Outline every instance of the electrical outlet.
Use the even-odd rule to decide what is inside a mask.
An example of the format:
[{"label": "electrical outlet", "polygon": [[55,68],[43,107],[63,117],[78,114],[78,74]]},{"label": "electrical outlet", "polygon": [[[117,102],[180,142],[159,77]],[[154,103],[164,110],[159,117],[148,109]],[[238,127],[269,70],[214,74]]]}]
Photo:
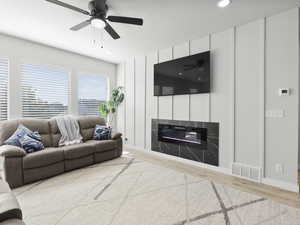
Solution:
[{"label": "electrical outlet", "polygon": [[284,170],[283,165],[278,163],[277,165],[276,163],[275,170],[276,168],[276,173],[283,175],[284,174]]}]

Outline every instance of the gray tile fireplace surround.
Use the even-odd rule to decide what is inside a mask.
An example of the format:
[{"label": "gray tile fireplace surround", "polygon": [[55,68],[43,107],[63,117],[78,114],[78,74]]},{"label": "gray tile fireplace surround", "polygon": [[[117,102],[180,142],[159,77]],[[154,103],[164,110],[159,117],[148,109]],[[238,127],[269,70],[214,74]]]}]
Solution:
[{"label": "gray tile fireplace surround", "polygon": [[[166,120],[152,119],[152,144],[151,148],[153,152],[154,151],[183,158],[200,162],[205,163],[216,166],[220,165],[219,164],[219,123],[205,122],[182,121],[172,120]],[[192,139],[185,139],[191,132],[184,132],[183,131],[184,135],[180,134],[180,138],[176,137],[170,137],[170,128],[174,128],[179,130],[184,129],[189,129],[187,131],[198,132],[198,136],[199,140]]]}]

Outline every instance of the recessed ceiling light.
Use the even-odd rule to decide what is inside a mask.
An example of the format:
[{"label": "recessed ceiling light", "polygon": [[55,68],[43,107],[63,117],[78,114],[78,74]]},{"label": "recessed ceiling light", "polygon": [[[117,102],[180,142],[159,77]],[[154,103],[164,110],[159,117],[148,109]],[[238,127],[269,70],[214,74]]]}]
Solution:
[{"label": "recessed ceiling light", "polygon": [[230,6],[231,0],[220,0],[217,5],[219,6],[217,7],[223,8],[228,6],[229,4]]}]

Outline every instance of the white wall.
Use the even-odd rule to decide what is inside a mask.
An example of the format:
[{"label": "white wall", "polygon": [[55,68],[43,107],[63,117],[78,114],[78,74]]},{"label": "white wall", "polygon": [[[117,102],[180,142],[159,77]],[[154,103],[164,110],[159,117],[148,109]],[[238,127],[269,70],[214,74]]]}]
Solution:
[{"label": "white wall", "polygon": [[236,50],[235,55],[236,59],[235,68],[236,72],[235,79],[235,147],[235,158],[236,162],[247,164],[254,166],[261,167],[263,166],[260,161],[260,153],[264,147],[263,143],[264,137],[264,101],[264,48],[265,38],[264,19],[262,19],[245,25],[236,27]]},{"label": "white wall", "polygon": [[[117,122],[118,130],[122,133],[124,134],[125,132],[126,127],[125,118],[126,112],[125,101],[127,100],[124,100],[124,101],[119,107],[117,111]],[[116,82],[118,87],[125,87],[125,64],[121,64],[117,66],[117,80]]]},{"label": "white wall", "polygon": [[9,69],[10,73],[9,82],[9,90],[8,97],[9,95],[8,115],[10,119],[19,118],[22,116],[20,72],[20,64],[25,63],[29,63],[62,68],[70,72],[71,96],[69,102],[69,112],[73,114],[78,114],[77,81],[77,77],[79,73],[89,73],[102,75],[108,77],[110,82],[110,89],[116,85],[116,65],[107,62],[65,51],[39,44],[32,42],[9,36],[0,34],[0,57],[9,57]]},{"label": "white wall", "polygon": [[151,147],[151,124],[152,118],[158,118],[158,97],[154,97],[154,64],[158,63],[158,52],[154,52],[146,56],[146,115],[145,113],[146,121],[145,131],[146,139],[145,143],[146,145],[146,149],[150,149]]},{"label": "white wall", "polygon": [[[298,170],[298,151],[295,150],[299,148],[299,13],[297,9],[267,18],[266,23],[266,90],[266,111],[278,110],[284,110],[284,118],[266,118],[266,140],[265,151],[266,157],[265,161],[266,165],[266,176],[286,181],[293,181],[297,179],[297,173],[293,172]],[[291,95],[284,97],[278,97],[278,88],[291,88]],[[279,163],[283,165],[283,174],[276,173],[274,166]]]},{"label": "white wall", "polygon": [[234,149],[234,29],[229,29],[229,30],[211,35],[211,59],[212,71],[210,101],[210,121],[215,122],[219,122],[219,163],[221,167],[230,168],[233,161]]},{"label": "white wall", "polygon": [[133,145],[135,145],[135,59],[133,58],[127,61],[125,65],[125,95],[126,93],[125,102],[125,108],[126,106],[125,113],[125,137],[126,143]]},{"label": "white wall", "polygon": [[135,58],[135,102],[138,104],[135,104],[135,145],[142,148],[145,148],[145,113],[146,85],[145,70],[146,65],[145,56],[140,56]]},{"label": "white wall", "polygon": [[[192,40],[167,48],[154,51],[144,57],[136,57],[118,66],[129,66],[131,70],[126,70],[127,98],[131,103],[126,105],[126,127],[130,125],[130,129],[126,129],[125,135],[128,139],[127,143],[149,151],[151,147],[151,118],[182,120],[219,122],[220,126],[220,168],[230,169],[233,161],[255,167],[260,167],[264,175],[263,182],[271,184],[281,183],[297,187],[299,120],[299,92],[299,12],[298,8],[268,18],[264,18],[244,25],[240,25],[224,31],[211,34],[196,40]],[[211,50],[211,93],[206,94],[153,97],[153,64],[202,52]],[[291,88],[291,95],[283,97],[278,95],[278,88]],[[277,164],[282,165],[284,170],[282,175],[276,169]],[[283,117],[277,116],[281,110],[285,111]],[[134,103],[131,96],[136,96]],[[143,91],[145,87],[146,97]]]}]

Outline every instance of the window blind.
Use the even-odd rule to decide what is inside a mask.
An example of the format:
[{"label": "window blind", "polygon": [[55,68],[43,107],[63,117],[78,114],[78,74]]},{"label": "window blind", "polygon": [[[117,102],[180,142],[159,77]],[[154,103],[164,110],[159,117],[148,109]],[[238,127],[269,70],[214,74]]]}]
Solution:
[{"label": "window blind", "polygon": [[21,72],[22,80],[21,78],[22,88],[22,105],[23,117],[28,118],[47,119],[56,116],[68,114],[69,81],[69,76],[68,72],[61,69],[47,67],[43,66],[28,64],[21,64]]},{"label": "window blind", "polygon": [[8,59],[4,58],[0,58],[0,120],[6,120],[8,116],[7,111],[8,113],[8,84],[9,64]]},{"label": "window blind", "polygon": [[100,75],[82,74],[80,75],[79,76],[78,84],[79,102],[79,114],[82,115],[96,115],[101,116],[99,110],[99,106],[107,101],[108,85],[107,86],[108,81],[106,77]]}]

